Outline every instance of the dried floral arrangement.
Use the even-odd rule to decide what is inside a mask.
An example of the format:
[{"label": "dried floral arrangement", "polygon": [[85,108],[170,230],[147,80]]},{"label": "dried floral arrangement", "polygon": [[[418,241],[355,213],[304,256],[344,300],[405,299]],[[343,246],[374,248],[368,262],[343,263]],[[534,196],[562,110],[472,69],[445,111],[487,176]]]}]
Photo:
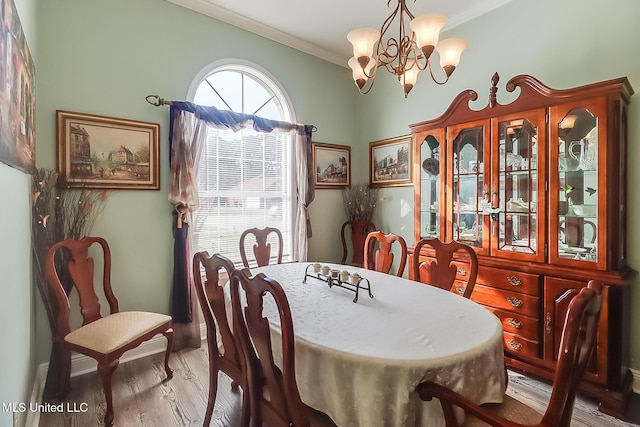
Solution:
[{"label": "dried floral arrangement", "polygon": [[372,221],[378,199],[379,189],[372,187],[366,183],[357,183],[348,188],[342,190],[342,195],[344,206],[348,221]]},{"label": "dried floral arrangement", "polygon": [[[49,297],[49,290],[45,273],[45,261],[47,253],[50,247],[59,241],[69,238],[78,239],[88,235],[96,220],[104,208],[109,192],[102,190],[69,189],[57,186],[59,175],[54,171],[38,167],[32,177],[32,256],[34,273],[33,278],[44,303],[50,325],[54,324],[57,307],[54,307]],[[56,264],[61,275],[61,280],[68,294],[71,288],[70,277],[64,275],[67,260],[62,253],[61,259],[56,259]],[[49,390],[50,380],[48,375],[45,396]]]}]

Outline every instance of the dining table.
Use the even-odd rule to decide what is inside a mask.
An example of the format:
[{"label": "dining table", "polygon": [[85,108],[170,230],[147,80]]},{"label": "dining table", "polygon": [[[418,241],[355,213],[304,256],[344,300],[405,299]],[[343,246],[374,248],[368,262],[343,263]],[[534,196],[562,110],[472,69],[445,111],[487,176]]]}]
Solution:
[{"label": "dining table", "polygon": [[[502,402],[505,391],[505,378],[502,325],[495,315],[476,303],[448,291],[411,280],[357,267],[325,263],[320,272],[308,261],[272,265],[251,269],[252,275],[262,273],[278,282],[284,290],[290,306],[295,339],[295,372],[300,395],[305,404],[328,415],[338,427],[361,427],[384,426],[393,427],[432,426],[445,426],[442,410],[438,400],[422,401],[414,390],[421,381],[433,381],[452,389],[478,404]],[[263,313],[270,321],[275,363],[282,363],[281,340],[277,310],[273,301],[265,300]],[[348,284],[353,281],[354,272],[360,276],[359,284],[371,287],[357,289],[357,299],[354,303],[356,287]],[[337,278],[330,280],[322,272],[328,270],[337,272]]]}]

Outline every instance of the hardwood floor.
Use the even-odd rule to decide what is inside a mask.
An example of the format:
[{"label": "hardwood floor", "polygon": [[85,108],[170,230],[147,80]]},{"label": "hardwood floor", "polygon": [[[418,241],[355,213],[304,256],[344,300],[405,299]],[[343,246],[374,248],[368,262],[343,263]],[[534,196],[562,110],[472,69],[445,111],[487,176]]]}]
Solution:
[{"label": "hardwood floor", "polygon": [[[174,372],[174,379],[164,382],[163,354],[157,354],[122,364],[113,375],[115,426],[130,427],[146,427],[201,426],[205,410],[208,386],[207,350],[204,346],[199,349],[189,349],[172,354],[170,364]],[[71,426],[83,427],[102,426],[105,406],[101,383],[96,372],[72,378],[72,390],[64,405],[68,410],[61,412],[44,412],[40,414],[39,427]],[[211,426],[229,427],[238,425],[241,402],[241,392],[232,392],[230,378],[220,373],[217,399]],[[551,389],[549,385],[536,381],[510,371],[508,394],[543,412]],[[624,422],[598,412],[594,403],[579,398],[575,405],[573,427],[623,427],[640,425],[630,422]],[[640,416],[640,401],[635,395],[630,410],[632,416]]]}]

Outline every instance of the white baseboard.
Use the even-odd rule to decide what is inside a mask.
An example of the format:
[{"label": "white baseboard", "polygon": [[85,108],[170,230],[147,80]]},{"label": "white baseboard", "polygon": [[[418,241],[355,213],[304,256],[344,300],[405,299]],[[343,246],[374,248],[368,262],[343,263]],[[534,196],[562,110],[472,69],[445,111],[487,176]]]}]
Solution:
[{"label": "white baseboard", "polygon": [[633,392],[637,394],[640,394],[640,370],[632,369],[630,369],[631,372],[633,377],[632,388]]},{"label": "white baseboard", "polygon": [[[123,363],[145,357],[154,354],[166,351],[166,338],[162,335],[157,335],[150,340],[143,343],[139,346],[125,353],[120,359],[120,363]],[[96,371],[97,369],[97,362],[93,359],[87,356],[81,354],[73,353],[71,360],[71,377],[77,376]],[[43,392],[48,370],[48,362],[38,366],[34,380],[30,402],[41,404]],[[41,413],[29,411],[26,418],[25,427],[38,427]],[[206,324],[201,323],[200,328],[201,339],[206,339]]]}]

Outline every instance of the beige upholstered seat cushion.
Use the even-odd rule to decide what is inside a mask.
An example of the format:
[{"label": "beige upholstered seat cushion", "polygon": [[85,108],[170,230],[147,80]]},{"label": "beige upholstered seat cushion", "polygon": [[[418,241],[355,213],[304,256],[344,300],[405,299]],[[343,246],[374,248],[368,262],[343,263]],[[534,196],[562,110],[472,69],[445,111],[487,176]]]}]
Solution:
[{"label": "beige upholstered seat cushion", "polygon": [[[503,418],[526,425],[534,425],[539,423],[542,419],[542,415],[530,407],[515,399],[505,394],[504,398],[504,402],[499,404],[488,404],[482,405],[483,408],[491,411]],[[479,419],[467,413],[462,427],[485,427],[488,425]]]},{"label": "beige upholstered seat cushion", "polygon": [[166,322],[171,320],[171,317],[163,314],[144,312],[130,311],[132,312],[120,312],[104,317],[70,332],[65,338],[66,342],[87,348],[105,354],[109,353],[129,343],[156,328]]}]

